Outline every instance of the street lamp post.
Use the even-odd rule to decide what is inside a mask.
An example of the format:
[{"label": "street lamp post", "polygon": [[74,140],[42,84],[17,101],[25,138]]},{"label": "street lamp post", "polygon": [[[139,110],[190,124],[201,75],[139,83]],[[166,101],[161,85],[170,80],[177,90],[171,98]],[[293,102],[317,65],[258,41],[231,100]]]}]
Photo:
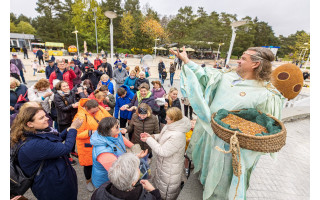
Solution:
[{"label": "street lamp post", "polygon": [[244,25],[248,23],[248,21],[237,21],[232,23],[231,22],[232,31],[232,35],[229,49],[228,54],[228,55],[225,65],[229,64],[230,59],[232,51],[233,45],[235,40],[237,27]]},{"label": "street lamp post", "polygon": [[111,64],[115,63],[113,61],[113,26],[112,19],[116,18],[117,16],[117,14],[112,11],[107,11],[104,13],[106,17],[107,17],[111,20],[110,25],[110,39],[111,51],[110,55],[111,53],[110,57],[111,55]]},{"label": "street lamp post", "polygon": [[218,59],[218,55],[220,54],[219,49],[220,51],[220,46],[224,45],[224,43],[219,43],[218,51],[217,54],[216,58]]},{"label": "street lamp post", "polygon": [[96,41],[96,45],[97,53],[98,55],[98,47],[97,34],[96,18],[97,7],[96,7],[92,9],[94,13],[95,27]]},{"label": "street lamp post", "polygon": [[78,55],[79,57],[79,50],[78,43],[78,39],[77,35],[78,31],[76,30],[71,33],[73,33],[77,34],[76,35],[77,49]]},{"label": "street lamp post", "polygon": [[157,49],[156,44],[157,40],[161,40],[159,39],[154,39],[155,41],[155,59],[156,57],[156,49],[157,51],[156,47]]}]

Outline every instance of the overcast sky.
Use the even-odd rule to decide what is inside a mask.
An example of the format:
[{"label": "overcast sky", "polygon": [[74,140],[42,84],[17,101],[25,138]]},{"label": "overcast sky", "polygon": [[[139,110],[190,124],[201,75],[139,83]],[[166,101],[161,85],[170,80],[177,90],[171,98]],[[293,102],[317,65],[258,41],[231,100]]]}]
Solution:
[{"label": "overcast sky", "polygon": [[[304,30],[309,33],[310,31],[310,0],[218,0],[220,1],[214,0],[140,0],[140,4],[141,8],[147,3],[162,16],[165,15],[175,15],[180,7],[188,6],[192,6],[194,13],[196,13],[198,7],[204,7],[204,9],[208,14],[214,11],[218,13],[225,12],[231,14],[237,14],[237,18],[239,21],[242,17],[249,16],[253,18],[257,16],[259,20],[267,22],[273,29],[276,36],[282,35],[287,36],[296,33],[297,30]],[[39,14],[35,10],[37,0],[10,0],[10,11],[16,14],[23,14],[29,17],[35,17]]]}]

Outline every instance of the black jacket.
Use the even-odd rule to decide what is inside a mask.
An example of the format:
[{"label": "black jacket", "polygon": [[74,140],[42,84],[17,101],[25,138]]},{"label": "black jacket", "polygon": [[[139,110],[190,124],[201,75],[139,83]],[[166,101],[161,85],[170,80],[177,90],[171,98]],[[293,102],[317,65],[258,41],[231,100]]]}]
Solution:
[{"label": "black jacket", "polygon": [[110,77],[108,78],[112,78],[113,76],[113,72],[112,67],[110,63],[102,63],[101,66],[102,67],[105,69],[105,73]]},{"label": "black jacket", "polygon": [[72,123],[73,118],[76,114],[78,109],[72,107],[72,104],[77,102],[77,95],[81,96],[79,97],[81,98],[85,98],[85,97],[84,93],[82,93],[76,94],[77,91],[76,88],[72,90],[71,90],[69,95],[61,96],[57,91],[54,95],[54,103],[56,108],[57,114],[57,120],[58,124],[65,125]]},{"label": "black jacket", "polygon": [[[164,106],[160,106],[159,117],[160,124],[161,123],[165,124],[167,123],[165,119],[166,117],[166,109],[165,111]],[[180,109],[181,111],[181,106],[179,98],[176,99],[176,100],[172,102],[172,106],[169,105],[169,100],[167,99],[164,100],[168,103],[168,107],[167,109],[171,108],[172,107],[176,107]]]},{"label": "black jacket", "polygon": [[139,86],[143,83],[144,83],[144,82],[148,84],[150,88],[150,85],[149,80],[145,78],[143,79],[138,78],[138,80],[137,78],[134,86],[134,90],[138,91],[139,90]]},{"label": "black jacket", "polygon": [[148,192],[144,189],[140,183],[132,190],[127,192],[125,191],[118,190],[111,182],[107,182],[103,184],[92,194],[91,200],[142,200],[161,200],[161,196],[159,191],[160,190],[156,189],[150,192]]},{"label": "black jacket", "polygon": [[163,69],[164,67],[165,69],[165,66],[163,62],[159,62],[158,66],[158,70],[159,74],[162,73]]},{"label": "black jacket", "polygon": [[89,79],[92,83],[94,87],[94,89],[96,88],[100,80],[101,75],[103,75],[103,72],[99,71],[100,70],[95,70],[91,68],[92,71],[84,72],[83,76],[81,77],[81,81],[84,81],[85,79]]}]

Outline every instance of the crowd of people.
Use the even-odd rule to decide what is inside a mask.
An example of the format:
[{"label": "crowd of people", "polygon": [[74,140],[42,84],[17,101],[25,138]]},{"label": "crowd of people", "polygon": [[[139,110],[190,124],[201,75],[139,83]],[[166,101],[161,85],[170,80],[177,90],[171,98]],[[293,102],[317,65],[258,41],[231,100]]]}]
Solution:
[{"label": "crowd of people", "polygon": [[[86,182],[86,189],[90,192],[94,192],[91,199],[176,199],[181,189],[182,171],[185,165],[186,134],[191,130],[192,109],[186,96],[181,100],[185,105],[185,117],[182,113],[178,89],[172,87],[167,92],[163,86],[167,72],[162,59],[159,64],[159,80],[150,83],[148,77],[150,68],[142,66],[136,66],[131,71],[126,60],[117,59],[115,63],[108,63],[107,58],[97,56],[92,64],[86,56],[82,64],[76,55],[70,60],[61,58],[53,60],[48,60],[45,70],[45,78],[40,79],[32,86],[28,88],[24,77],[25,67],[15,53],[10,61],[10,104],[11,148],[21,147],[17,154],[17,161],[23,173],[27,176],[31,176],[37,172],[31,187],[32,192],[37,199],[77,199],[78,191],[77,175],[72,165],[83,165],[83,172]],[[154,155],[156,168],[154,173],[151,177],[154,186],[141,175],[139,166],[144,165],[148,167]],[[173,86],[173,78],[177,64],[170,63],[170,86]],[[142,151],[135,154],[126,152],[131,149],[138,144]],[[34,74],[38,69],[39,65],[35,59],[35,69]],[[19,194],[11,193],[12,197]]]}]

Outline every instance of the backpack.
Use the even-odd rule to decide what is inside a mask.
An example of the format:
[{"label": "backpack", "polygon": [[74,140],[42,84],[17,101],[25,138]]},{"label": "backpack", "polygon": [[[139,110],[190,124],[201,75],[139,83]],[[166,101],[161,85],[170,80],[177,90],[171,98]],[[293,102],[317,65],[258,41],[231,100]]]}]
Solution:
[{"label": "backpack", "polygon": [[35,176],[40,174],[42,168],[44,163],[44,159],[41,163],[39,168],[36,173],[34,173],[31,177],[27,177],[23,172],[19,165],[18,160],[18,153],[20,149],[26,142],[25,140],[21,145],[15,145],[15,147],[11,148],[10,151],[10,197],[16,196],[18,195],[22,195],[32,186],[34,179]]}]

